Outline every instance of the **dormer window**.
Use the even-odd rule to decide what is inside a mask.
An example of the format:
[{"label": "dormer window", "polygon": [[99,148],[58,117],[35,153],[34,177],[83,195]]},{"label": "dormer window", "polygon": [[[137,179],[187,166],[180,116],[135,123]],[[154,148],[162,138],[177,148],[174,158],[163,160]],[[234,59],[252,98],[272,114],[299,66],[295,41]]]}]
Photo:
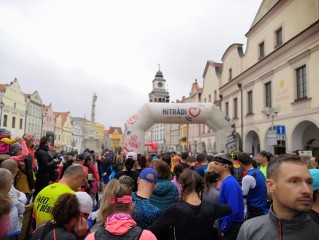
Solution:
[{"label": "dormer window", "polygon": [[230,68],[229,71],[229,80],[228,78],[229,81],[232,80],[232,68]]},{"label": "dormer window", "polygon": [[264,42],[261,42],[259,45],[259,59],[260,59],[264,58],[265,54],[265,48],[264,50],[265,45],[264,47]]}]

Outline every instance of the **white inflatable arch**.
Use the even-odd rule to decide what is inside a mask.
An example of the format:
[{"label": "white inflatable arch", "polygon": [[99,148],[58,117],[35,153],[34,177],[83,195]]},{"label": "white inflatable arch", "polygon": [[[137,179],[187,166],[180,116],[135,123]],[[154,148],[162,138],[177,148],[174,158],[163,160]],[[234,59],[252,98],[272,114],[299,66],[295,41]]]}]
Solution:
[{"label": "white inflatable arch", "polygon": [[124,152],[133,151],[144,154],[144,145],[145,131],[150,128],[153,124],[158,123],[200,124],[205,124],[215,132],[216,146],[217,151],[231,152],[237,148],[235,137],[235,124],[232,125],[229,119],[221,110],[211,103],[146,103],[139,111],[128,119],[125,124],[125,130],[124,128],[125,135]]}]

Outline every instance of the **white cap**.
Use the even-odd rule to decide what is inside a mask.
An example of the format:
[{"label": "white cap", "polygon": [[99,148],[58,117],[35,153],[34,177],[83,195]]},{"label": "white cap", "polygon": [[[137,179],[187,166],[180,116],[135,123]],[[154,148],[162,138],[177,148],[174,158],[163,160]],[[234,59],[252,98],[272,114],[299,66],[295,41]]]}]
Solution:
[{"label": "white cap", "polygon": [[90,214],[92,211],[93,203],[92,199],[89,194],[88,194],[85,192],[75,192],[76,196],[79,203],[79,207],[81,212],[84,213]]},{"label": "white cap", "polygon": [[132,158],[135,162],[137,159],[137,154],[135,152],[131,151],[132,152],[128,152],[126,156],[126,161],[128,158]]}]

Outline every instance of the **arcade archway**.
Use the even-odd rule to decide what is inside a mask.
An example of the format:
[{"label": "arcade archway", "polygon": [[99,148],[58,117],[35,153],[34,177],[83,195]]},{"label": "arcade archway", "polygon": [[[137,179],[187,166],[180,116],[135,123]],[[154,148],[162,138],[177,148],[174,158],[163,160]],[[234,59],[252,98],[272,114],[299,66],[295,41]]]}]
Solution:
[{"label": "arcade archway", "polygon": [[216,142],[216,150],[219,151],[231,152],[237,148],[235,137],[235,125],[231,124],[230,120],[221,110],[211,103],[146,103],[138,112],[130,117],[125,124],[125,142],[123,147],[125,151],[134,151],[140,153],[144,153],[144,145],[145,131],[156,123],[175,123],[184,124],[190,123],[205,124],[215,132]]}]

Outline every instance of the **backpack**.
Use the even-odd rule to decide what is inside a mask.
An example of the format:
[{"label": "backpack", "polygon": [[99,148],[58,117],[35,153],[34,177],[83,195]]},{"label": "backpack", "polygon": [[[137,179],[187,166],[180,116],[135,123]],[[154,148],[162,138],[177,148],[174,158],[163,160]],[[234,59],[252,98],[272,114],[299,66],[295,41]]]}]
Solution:
[{"label": "backpack", "polygon": [[139,240],[143,230],[142,228],[137,226],[133,226],[129,231],[122,235],[115,235],[109,232],[104,228],[101,228],[95,232],[94,236],[95,238],[95,240],[102,240],[106,239],[111,240],[121,240],[119,239],[128,240]]}]

